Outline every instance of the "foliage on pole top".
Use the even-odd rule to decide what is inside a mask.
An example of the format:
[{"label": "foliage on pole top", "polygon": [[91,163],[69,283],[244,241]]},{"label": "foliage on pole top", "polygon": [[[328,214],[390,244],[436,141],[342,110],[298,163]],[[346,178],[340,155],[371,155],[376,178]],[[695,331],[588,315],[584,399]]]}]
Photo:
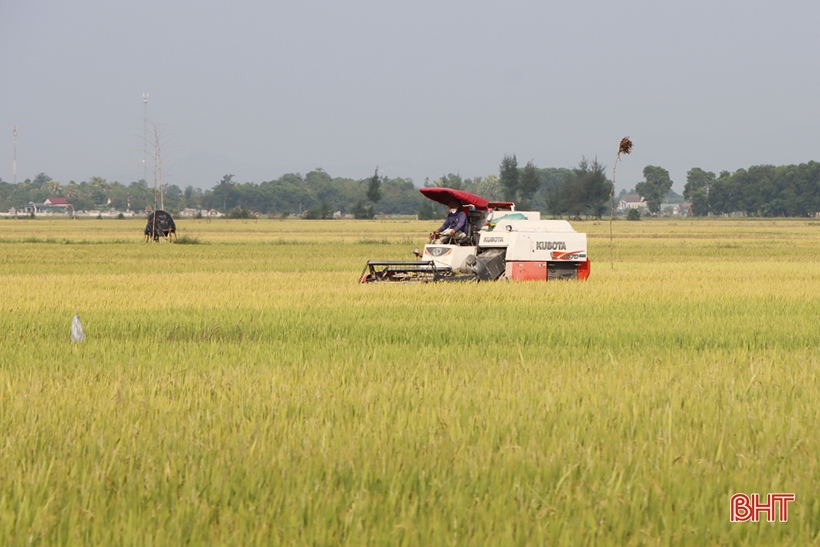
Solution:
[{"label": "foliage on pole top", "polygon": [[633,144],[629,136],[625,136],[627,137],[622,138],[620,142],[619,147],[618,155],[619,157],[622,153],[628,155],[632,152]]}]

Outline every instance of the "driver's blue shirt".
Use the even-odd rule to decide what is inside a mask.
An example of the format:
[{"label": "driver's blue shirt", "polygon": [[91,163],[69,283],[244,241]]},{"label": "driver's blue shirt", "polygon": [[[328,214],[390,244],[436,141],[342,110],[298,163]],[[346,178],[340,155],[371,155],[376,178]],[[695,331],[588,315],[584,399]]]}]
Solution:
[{"label": "driver's blue shirt", "polygon": [[456,232],[462,232],[466,233],[467,229],[467,215],[463,210],[459,209],[454,213],[449,213],[443,225],[437,230],[440,232],[451,228]]}]

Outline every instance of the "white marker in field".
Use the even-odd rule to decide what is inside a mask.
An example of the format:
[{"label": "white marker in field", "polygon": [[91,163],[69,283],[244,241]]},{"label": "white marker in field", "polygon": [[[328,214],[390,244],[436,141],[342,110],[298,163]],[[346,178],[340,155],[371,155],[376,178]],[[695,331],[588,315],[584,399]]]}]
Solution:
[{"label": "white marker in field", "polygon": [[85,339],[81,322],[79,316],[75,314],[72,321],[71,328],[71,341],[75,343],[84,341]]}]

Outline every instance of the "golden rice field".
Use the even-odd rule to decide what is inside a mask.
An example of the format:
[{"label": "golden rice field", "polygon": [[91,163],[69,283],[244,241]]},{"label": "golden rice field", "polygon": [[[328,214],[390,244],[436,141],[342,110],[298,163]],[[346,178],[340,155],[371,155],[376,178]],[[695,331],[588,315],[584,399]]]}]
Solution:
[{"label": "golden rice field", "polygon": [[[610,266],[607,222],[574,222],[589,235],[593,270],[588,282],[397,285],[361,285],[356,282],[368,258],[406,259],[436,223],[412,221],[179,221],[179,232],[195,245],[143,244],[141,220],[0,220],[0,537],[6,545],[801,545],[820,544],[820,382],[820,223],[812,220],[615,221],[614,270]],[[795,493],[787,522],[729,523],[729,499],[734,493]],[[68,331],[75,311],[83,319],[87,341],[71,345]]]}]

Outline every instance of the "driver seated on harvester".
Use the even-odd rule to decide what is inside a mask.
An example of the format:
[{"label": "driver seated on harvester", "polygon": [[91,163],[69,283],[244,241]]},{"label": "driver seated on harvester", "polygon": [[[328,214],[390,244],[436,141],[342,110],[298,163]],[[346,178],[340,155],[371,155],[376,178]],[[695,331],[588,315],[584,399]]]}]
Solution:
[{"label": "driver seated on harvester", "polygon": [[454,244],[459,245],[463,244],[467,241],[468,221],[467,215],[461,208],[458,202],[452,201],[449,205],[449,212],[445,221],[440,228],[430,234],[430,241],[437,244]]}]

